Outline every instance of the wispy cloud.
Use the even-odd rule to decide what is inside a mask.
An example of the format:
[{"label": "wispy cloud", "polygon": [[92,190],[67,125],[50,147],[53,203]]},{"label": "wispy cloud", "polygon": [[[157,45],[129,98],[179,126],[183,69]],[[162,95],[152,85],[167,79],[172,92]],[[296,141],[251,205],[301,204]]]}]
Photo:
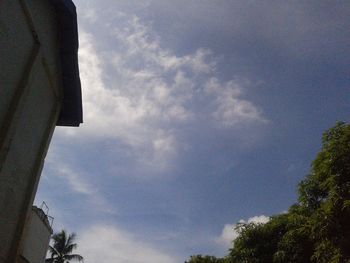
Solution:
[{"label": "wispy cloud", "polygon": [[84,199],[89,206],[94,211],[102,212],[110,214],[116,214],[116,208],[109,204],[100,191],[95,185],[90,182],[88,174],[87,175],[88,171],[81,172],[77,167],[73,166],[63,158],[65,152],[61,152],[55,147],[49,154],[45,165],[49,167],[46,171],[44,175],[44,180],[48,183],[54,185],[58,183],[59,181],[63,181],[65,188],[65,196],[67,193],[67,189],[69,189],[70,193],[74,195],[81,195],[87,197]]},{"label": "wispy cloud", "polygon": [[195,127],[201,116],[206,116],[207,125],[229,128],[237,125],[251,123],[262,123],[266,121],[262,113],[252,102],[241,98],[245,87],[235,80],[223,82],[218,79],[216,69],[217,60],[209,50],[199,48],[192,54],[180,56],[161,46],[161,41],[151,28],[141,23],[138,17],[117,13],[114,18],[118,20],[118,27],[107,24],[108,38],[113,44],[113,49],[98,47],[93,35],[80,29],[80,49],[79,53],[81,77],[83,89],[84,116],[85,122],[79,130],[66,130],[65,135],[73,135],[77,134],[81,137],[97,140],[102,139],[112,139],[133,149],[137,159],[147,165],[155,165],[161,169],[166,168],[170,160],[179,150],[178,134],[183,126]]},{"label": "wispy cloud", "polygon": [[73,191],[77,193],[88,195],[95,195],[97,191],[89,184],[85,181],[84,181],[80,175],[69,168],[67,167],[62,167],[60,163],[60,167],[56,169],[57,175],[58,176],[64,178],[67,182],[71,189]]},{"label": "wispy cloud", "polygon": [[126,263],[173,263],[178,262],[174,257],[160,250],[144,241],[148,237],[137,237],[114,226],[108,225],[95,225],[87,228],[79,236],[79,248],[78,252],[84,256],[86,262],[96,262],[107,263],[111,262]]},{"label": "wispy cloud", "polygon": [[217,78],[213,77],[207,81],[205,88],[206,93],[214,96],[213,104],[214,104],[216,108],[212,114],[213,117],[226,127],[230,127],[241,123],[258,122],[266,123],[267,121],[263,116],[263,114],[258,110],[254,104],[249,101],[240,98],[243,92],[243,85],[237,81],[233,80],[227,82],[222,85]]}]

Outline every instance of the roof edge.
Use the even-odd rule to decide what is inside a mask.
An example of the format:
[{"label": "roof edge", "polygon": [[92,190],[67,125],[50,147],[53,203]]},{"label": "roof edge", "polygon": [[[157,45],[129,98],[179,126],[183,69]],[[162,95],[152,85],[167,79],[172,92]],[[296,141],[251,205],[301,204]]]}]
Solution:
[{"label": "roof edge", "polygon": [[50,0],[54,7],[56,12],[58,38],[59,44],[59,53],[61,64],[63,94],[62,105],[59,117],[56,126],[71,126],[78,127],[83,121],[82,97],[81,90],[81,85],[79,73],[78,56],[78,46],[79,48],[77,17],[76,8],[74,4],[71,0]]}]

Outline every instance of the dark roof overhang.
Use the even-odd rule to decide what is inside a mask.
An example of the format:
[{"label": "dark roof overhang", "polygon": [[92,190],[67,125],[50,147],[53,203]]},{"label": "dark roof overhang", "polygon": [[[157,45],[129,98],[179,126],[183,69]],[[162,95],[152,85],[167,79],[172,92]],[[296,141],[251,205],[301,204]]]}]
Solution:
[{"label": "dark roof overhang", "polygon": [[50,0],[56,10],[57,26],[59,45],[59,53],[61,65],[62,82],[63,92],[63,98],[61,111],[57,123],[58,126],[79,126],[83,121],[81,86],[79,74],[78,57],[78,45],[79,47],[77,20],[76,8],[74,4],[71,0]]}]

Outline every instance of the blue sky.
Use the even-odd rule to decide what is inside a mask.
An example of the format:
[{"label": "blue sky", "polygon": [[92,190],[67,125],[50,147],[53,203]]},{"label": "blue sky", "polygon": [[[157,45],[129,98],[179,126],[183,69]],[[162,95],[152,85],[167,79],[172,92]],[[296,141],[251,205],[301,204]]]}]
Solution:
[{"label": "blue sky", "polygon": [[310,163],[319,149],[322,132],[338,120],[349,121],[350,104],[349,87],[349,19],[350,3],[346,1],[331,2],[323,1],[227,1],[192,0],[95,1],[75,1],[78,13],[80,48],[79,52],[80,72],[83,90],[84,122],[79,128],[57,127],[46,160],[35,203],[40,204],[43,200],[48,203],[51,215],[55,217],[54,227],[57,232],[63,228],[77,233],[80,253],[85,256],[86,262],[161,263],[182,262],[192,254],[210,254],[223,257],[236,235],[232,228],[239,220],[265,222],[268,216],[285,211],[296,199],[296,185],[309,171]]}]

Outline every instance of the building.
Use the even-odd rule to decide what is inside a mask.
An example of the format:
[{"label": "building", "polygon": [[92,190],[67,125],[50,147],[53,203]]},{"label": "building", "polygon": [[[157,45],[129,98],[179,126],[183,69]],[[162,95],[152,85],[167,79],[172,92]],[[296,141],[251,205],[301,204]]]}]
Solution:
[{"label": "building", "polygon": [[50,217],[40,208],[33,206],[23,233],[22,243],[19,251],[19,257],[17,261],[19,263],[36,263],[45,262],[45,260],[49,244],[50,238],[53,232],[52,227],[52,222],[49,221]]},{"label": "building", "polygon": [[77,53],[78,45],[77,21],[75,7],[71,0],[0,0],[0,7],[0,263],[8,263],[17,262],[23,242],[25,225],[31,220],[32,206],[44,161],[56,125],[71,126],[79,126],[82,121],[82,105]]}]

